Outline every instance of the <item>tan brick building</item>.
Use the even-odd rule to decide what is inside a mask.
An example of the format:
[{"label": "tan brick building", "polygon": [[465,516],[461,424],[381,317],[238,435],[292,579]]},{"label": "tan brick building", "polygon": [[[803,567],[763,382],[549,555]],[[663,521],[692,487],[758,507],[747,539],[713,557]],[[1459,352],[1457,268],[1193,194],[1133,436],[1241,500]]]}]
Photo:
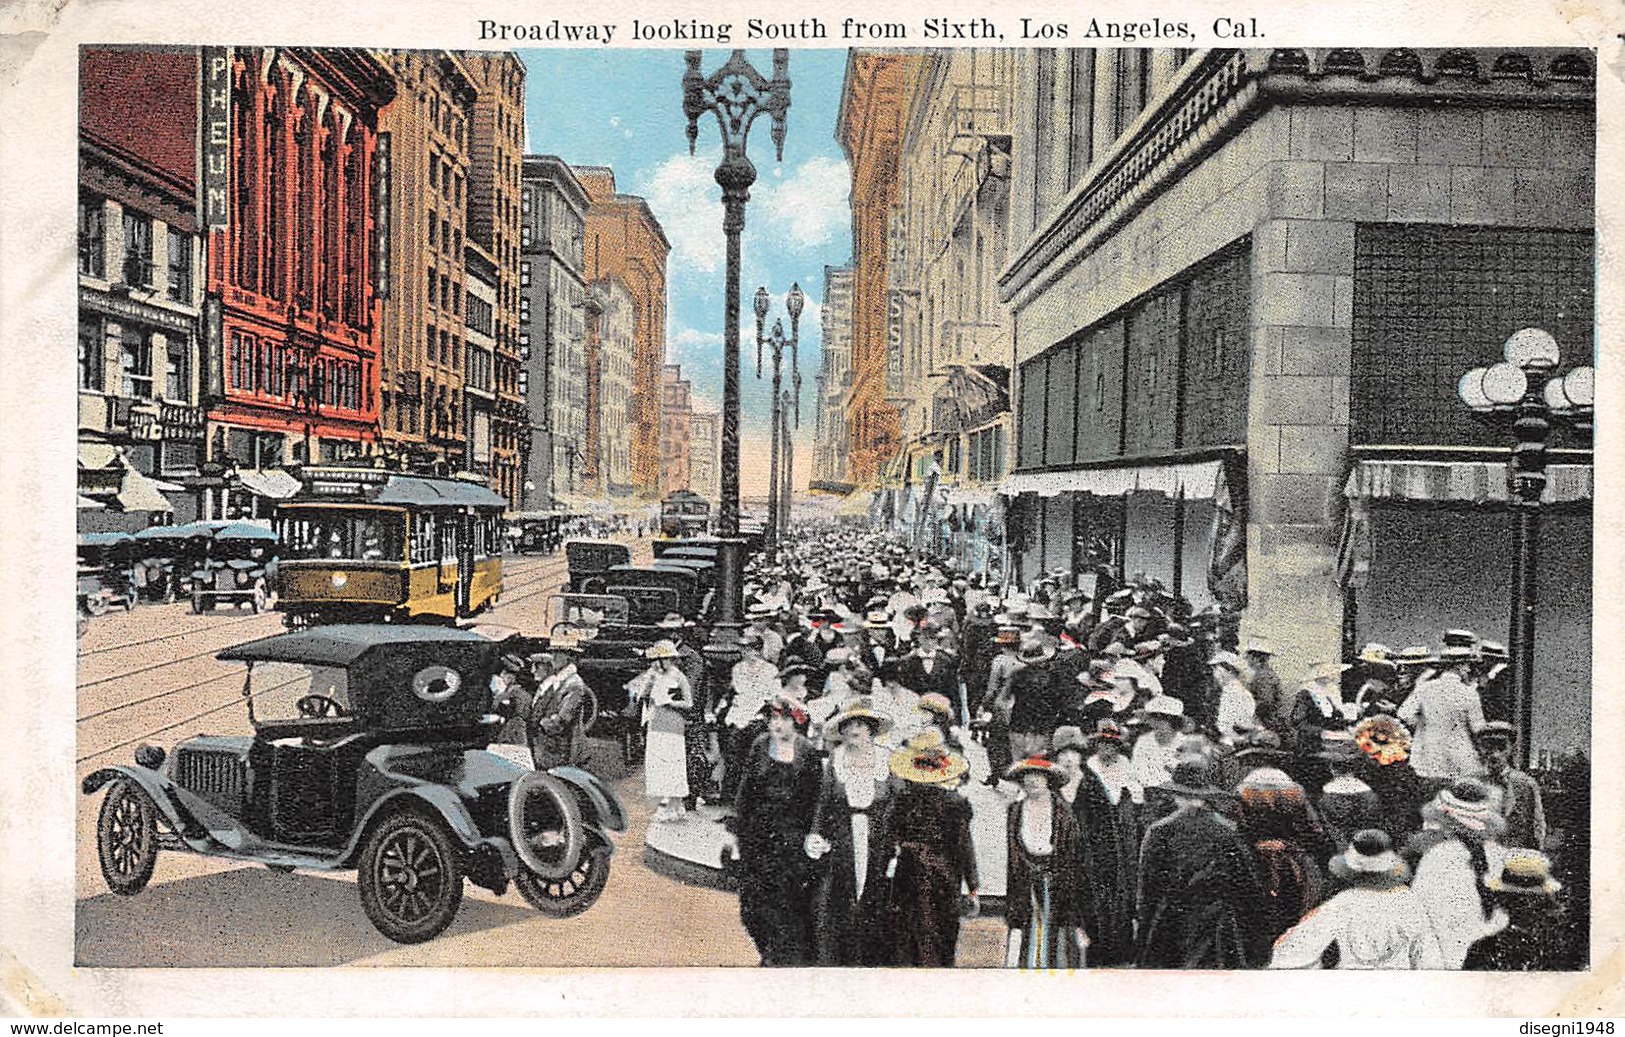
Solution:
[{"label": "tan brick building", "polygon": [[594,359],[589,361],[589,387],[596,392],[597,403],[588,407],[596,419],[596,434],[589,423],[589,442],[596,444],[597,479],[593,489],[603,497],[627,497],[632,491],[632,431],[629,418],[631,402],[636,341],[635,332],[636,300],[619,277],[610,275],[591,283],[589,293],[597,312],[594,336],[589,339]]},{"label": "tan brick building", "polygon": [[887,402],[888,322],[888,234],[892,208],[898,197],[898,160],[902,142],[909,76],[919,59],[913,55],[854,51],[849,55],[835,135],[851,165],[853,238],[852,319],[852,387],[847,399],[847,417],[849,481],[859,485],[875,485],[883,466],[897,455],[899,444],[898,412]]},{"label": "tan brick building", "polygon": [[682,377],[680,365],[667,364],[661,368],[661,433],[660,440],[661,456],[659,494],[663,497],[678,490],[691,488],[692,387],[690,381]]},{"label": "tan brick building", "polygon": [[517,508],[523,489],[523,470],[530,450],[527,403],[520,386],[519,303],[519,266],[520,186],[524,141],[525,66],[515,55],[507,53],[465,53],[460,56],[477,90],[470,150],[466,237],[484,249],[494,261],[496,281],[496,304],[493,316],[495,405],[492,432],[492,486]]},{"label": "tan brick building", "polygon": [[381,381],[380,435],[385,453],[414,468],[441,464],[454,471],[467,465],[464,304],[467,287],[465,251],[477,87],[457,55],[448,51],[392,51],[379,53],[398,81],[396,100],[379,113],[379,130],[388,135],[391,181],[390,292],[380,305]]},{"label": "tan brick building", "polygon": [[635,338],[631,404],[628,416],[631,429],[631,478],[635,493],[645,497],[657,496],[661,482],[661,382],[666,350],[667,296],[666,263],[672,247],[644,198],[617,193],[613,170],[606,167],[578,166],[573,168],[589,199],[586,227],[585,275],[589,282],[614,274],[631,293],[635,303]]},{"label": "tan brick building", "polygon": [[[1569,363],[1589,363],[1593,339],[1595,83],[1590,54],[1575,51],[1353,50],[1037,51],[1020,54],[1011,259],[1000,286],[1015,319],[1015,473],[1006,481],[1013,561],[1020,577],[1103,562],[1160,577],[1199,607],[1215,598],[1244,608],[1243,634],[1270,637],[1285,681],[1364,642],[1434,643],[1447,625],[1498,638],[1507,630],[1509,520],[1504,504],[1508,434],[1480,426],[1456,396],[1456,379],[1469,368],[1495,362],[1510,331],[1533,325],[1554,333]],[[1559,438],[1542,547],[1535,744],[1583,745],[1589,686],[1590,562],[1590,445]]]}]

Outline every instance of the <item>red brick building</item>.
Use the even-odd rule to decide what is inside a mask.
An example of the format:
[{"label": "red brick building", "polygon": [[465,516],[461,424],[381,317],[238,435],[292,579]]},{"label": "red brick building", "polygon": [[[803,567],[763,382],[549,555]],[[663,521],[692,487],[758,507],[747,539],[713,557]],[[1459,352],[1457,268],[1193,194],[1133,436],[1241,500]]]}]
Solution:
[{"label": "red brick building", "polygon": [[204,210],[210,233],[206,337],[212,337],[221,370],[214,372],[211,457],[244,470],[276,468],[293,461],[347,459],[370,451],[378,436],[379,347],[376,335],[377,298],[388,291],[387,270],[375,270],[375,257],[387,253],[375,235],[389,221],[373,191],[379,162],[378,113],[395,96],[394,76],[376,57],[359,49],[263,48],[207,49],[203,52]]}]

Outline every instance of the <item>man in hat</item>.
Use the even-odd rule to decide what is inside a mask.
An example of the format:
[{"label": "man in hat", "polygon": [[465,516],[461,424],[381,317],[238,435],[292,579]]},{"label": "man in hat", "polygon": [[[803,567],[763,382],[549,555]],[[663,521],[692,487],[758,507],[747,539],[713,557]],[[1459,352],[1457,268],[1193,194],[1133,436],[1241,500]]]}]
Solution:
[{"label": "man in hat", "polygon": [[1324,663],[1313,667],[1308,679],[1301,684],[1288,713],[1290,747],[1301,757],[1312,757],[1320,751],[1322,731],[1343,730],[1349,727],[1349,719],[1343,707],[1340,688],[1342,676],[1350,667],[1346,664]]},{"label": "man in hat", "polygon": [[541,681],[532,673],[532,666],[527,656],[516,650],[502,652],[497,672],[491,678],[494,711],[505,718],[504,724],[493,741],[497,744],[529,747],[528,722],[530,706]]},{"label": "man in hat", "polygon": [[1469,682],[1475,658],[1475,649],[1458,644],[1446,646],[1440,653],[1440,671],[1430,678],[1419,681],[1411,695],[1399,708],[1398,715],[1413,731],[1410,758],[1415,773],[1424,778],[1476,777],[1482,775],[1483,768],[1472,741],[1472,734],[1486,725],[1476,686]]},{"label": "man in hat", "polygon": [[589,691],[576,666],[576,657],[582,647],[578,638],[562,634],[552,638],[547,651],[533,655],[531,659],[538,686],[528,717],[528,735],[534,764],[537,770],[581,763],[586,751],[583,708],[589,697]]},{"label": "man in hat", "polygon": [[761,729],[755,726],[763,706],[782,690],[777,667],[762,656],[763,639],[755,629],[746,629],[740,636],[741,659],[733,665],[725,703],[718,711],[719,727],[727,770],[724,787],[730,787],[747,750]]},{"label": "man in hat", "polygon": [[1247,670],[1245,681],[1255,703],[1255,715],[1258,725],[1279,733],[1285,724],[1286,705],[1282,683],[1272,664],[1273,650],[1271,643],[1263,637],[1253,637],[1247,643],[1246,656]]},{"label": "man in hat", "polygon": [[1009,723],[1011,753],[1013,758],[1020,759],[1047,751],[1051,734],[1060,723],[1061,704],[1049,666],[1057,654],[1054,640],[1045,636],[1028,638],[1021,646],[1017,655],[1023,666],[1012,675],[1010,686],[1012,704]]},{"label": "man in hat", "polygon": [[1151,698],[1144,707],[1145,722],[1148,730],[1135,741],[1131,756],[1131,766],[1135,778],[1146,788],[1162,786],[1171,780],[1184,721],[1184,706],[1182,700],[1165,695]]},{"label": "man in hat", "polygon": [[761,657],[767,662],[776,666],[784,647],[784,638],[771,624],[777,613],[776,607],[764,601],[757,601],[747,608],[748,630],[758,635],[761,639]]},{"label": "man in hat", "polygon": [[1180,760],[1163,789],[1173,798],[1174,812],[1148,827],[1140,855],[1140,887],[1137,906],[1138,936],[1137,967],[1147,968],[1256,968],[1267,954],[1249,934],[1249,923],[1262,909],[1263,891],[1250,850],[1233,825],[1218,814],[1213,804],[1226,793],[1211,784],[1207,764],[1196,757]]},{"label": "man in hat", "polygon": [[939,646],[940,628],[929,622],[920,626],[915,633],[915,648],[898,661],[898,679],[901,684],[921,695],[936,693],[944,696],[952,703],[956,716],[962,712],[962,699],[959,677],[959,660],[956,654]]},{"label": "man in hat", "polygon": [[1538,784],[1532,777],[1510,765],[1516,730],[1511,723],[1503,721],[1489,721],[1474,734],[1474,743],[1485,770],[1485,782],[1499,798],[1498,810],[1506,822],[1505,845],[1544,851],[1547,832],[1542,797]]},{"label": "man in hat", "polygon": [[1230,652],[1219,652],[1214,655],[1209,664],[1215,680],[1219,687],[1218,707],[1215,727],[1220,740],[1232,740],[1257,726],[1255,699],[1242,680],[1246,665],[1240,657]]},{"label": "man in hat", "polygon": [[1481,662],[1479,671],[1476,675],[1482,709],[1487,720],[1511,721],[1511,687],[1508,649],[1505,645],[1494,641],[1485,640],[1480,643]]},{"label": "man in hat", "polygon": [[1014,626],[999,627],[995,640],[999,653],[990,663],[985,690],[980,702],[978,716],[986,725],[987,737],[986,744],[991,771],[983,783],[995,787],[1015,758],[1012,754],[1008,726],[1014,703],[1012,687],[1015,675],[1026,665],[1020,659],[1020,630]]}]

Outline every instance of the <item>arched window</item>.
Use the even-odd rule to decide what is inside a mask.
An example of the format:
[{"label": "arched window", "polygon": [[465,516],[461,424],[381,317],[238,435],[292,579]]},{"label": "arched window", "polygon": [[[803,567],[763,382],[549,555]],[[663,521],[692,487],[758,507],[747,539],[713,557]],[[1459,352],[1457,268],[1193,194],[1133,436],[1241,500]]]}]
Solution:
[{"label": "arched window", "polygon": [[340,161],[340,141],[339,116],[336,105],[330,105],[327,119],[321,133],[321,176],[325,187],[323,204],[321,208],[321,310],[327,319],[336,320],[339,313],[340,271],[343,252],[340,208],[343,203]]},{"label": "arched window", "polygon": [[295,298],[301,308],[308,310],[314,309],[315,223],[316,198],[319,188],[315,175],[316,98],[308,85],[301,89],[294,127],[294,139],[296,178],[294,188],[295,222],[294,263],[294,278]]},{"label": "arched window", "polygon": [[259,289],[259,214],[255,203],[259,181],[264,130],[263,107],[265,97],[258,80],[256,62],[246,62],[240,51],[234,63],[232,124],[234,129],[232,179],[232,260],[234,281],[251,292]]},{"label": "arched window", "polygon": [[258,152],[263,156],[264,174],[264,221],[263,248],[259,250],[262,260],[262,275],[260,290],[272,299],[283,299],[284,293],[281,279],[283,272],[282,251],[285,246],[286,213],[286,134],[288,119],[287,80],[279,65],[273,69],[268,89],[263,140]]},{"label": "arched window", "polygon": [[367,155],[361,125],[358,120],[352,120],[345,150],[346,157],[343,200],[346,250],[347,254],[343,264],[344,302],[344,318],[352,325],[361,326],[367,323],[366,283],[368,276],[366,230],[367,224],[366,207],[369,195],[364,185],[367,172]]}]

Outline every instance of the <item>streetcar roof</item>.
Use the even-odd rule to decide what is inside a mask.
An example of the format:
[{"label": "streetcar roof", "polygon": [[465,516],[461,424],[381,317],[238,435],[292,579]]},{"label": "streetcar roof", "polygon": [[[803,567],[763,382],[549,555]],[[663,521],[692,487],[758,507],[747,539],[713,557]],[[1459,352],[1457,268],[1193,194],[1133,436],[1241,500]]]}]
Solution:
[{"label": "streetcar roof", "polygon": [[393,506],[422,507],[466,507],[508,509],[507,500],[483,484],[462,479],[440,478],[363,470],[312,472],[299,493],[284,502],[284,506],[349,502]]},{"label": "streetcar roof", "polygon": [[348,666],[370,649],[380,646],[441,642],[492,644],[491,638],[462,628],[418,625],[365,624],[332,624],[283,633],[233,646],[217,653],[216,659],[228,661],[272,661],[337,666]]}]

